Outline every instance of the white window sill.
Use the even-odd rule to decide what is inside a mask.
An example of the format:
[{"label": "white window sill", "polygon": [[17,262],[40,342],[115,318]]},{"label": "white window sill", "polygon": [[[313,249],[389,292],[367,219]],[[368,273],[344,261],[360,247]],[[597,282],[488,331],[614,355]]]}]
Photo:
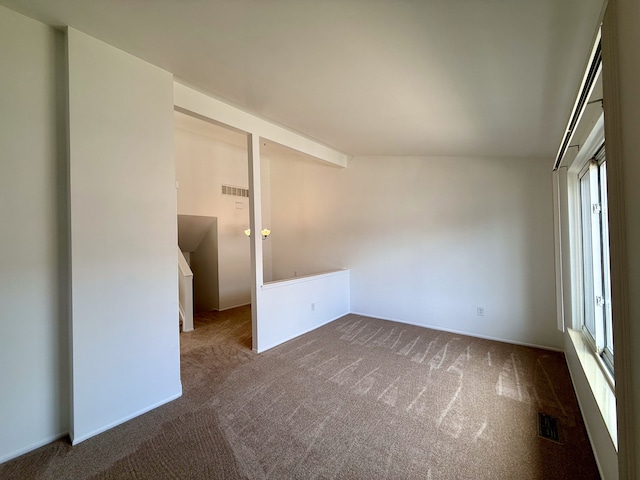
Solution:
[{"label": "white window sill", "polygon": [[583,370],[595,399],[614,446],[617,452],[618,447],[617,442],[617,428],[616,403],[615,392],[606,373],[603,371],[603,367],[591,348],[587,343],[580,331],[568,329],[569,336],[572,342]]}]

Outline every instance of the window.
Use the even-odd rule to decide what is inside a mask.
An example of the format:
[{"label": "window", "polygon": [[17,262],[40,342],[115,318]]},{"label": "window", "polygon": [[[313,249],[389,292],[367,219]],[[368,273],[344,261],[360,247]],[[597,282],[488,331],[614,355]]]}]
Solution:
[{"label": "window", "polygon": [[579,173],[580,232],[581,236],[582,298],[582,330],[611,373],[613,373],[613,343],[611,313],[609,242],[606,179],[606,164],[604,144]]}]

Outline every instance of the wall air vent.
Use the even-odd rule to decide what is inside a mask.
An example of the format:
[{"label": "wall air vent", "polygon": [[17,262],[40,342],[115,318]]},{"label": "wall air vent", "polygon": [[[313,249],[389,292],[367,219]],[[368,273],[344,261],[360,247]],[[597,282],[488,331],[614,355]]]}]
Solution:
[{"label": "wall air vent", "polygon": [[226,195],[249,198],[249,190],[245,188],[227,185],[222,185],[222,195]]}]

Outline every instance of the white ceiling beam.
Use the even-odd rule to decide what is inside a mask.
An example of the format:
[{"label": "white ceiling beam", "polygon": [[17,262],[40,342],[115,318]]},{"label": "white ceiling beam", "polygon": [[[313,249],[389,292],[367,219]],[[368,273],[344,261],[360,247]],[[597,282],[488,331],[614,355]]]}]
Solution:
[{"label": "white ceiling beam", "polygon": [[295,132],[282,127],[218,100],[178,82],[174,80],[174,104],[180,111],[192,112],[196,114],[265,139],[280,144],[316,158],[325,162],[341,167],[347,167],[350,156]]}]

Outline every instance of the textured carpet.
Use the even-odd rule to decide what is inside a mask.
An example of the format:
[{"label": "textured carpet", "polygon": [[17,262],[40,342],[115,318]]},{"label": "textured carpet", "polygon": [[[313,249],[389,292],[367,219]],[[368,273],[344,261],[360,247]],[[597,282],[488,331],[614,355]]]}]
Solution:
[{"label": "textured carpet", "polygon": [[[250,311],[246,306],[226,312],[198,315],[195,331],[181,334],[183,398],[73,447],[61,440],[0,466],[0,478],[103,479],[131,478],[290,479],[334,478],[357,479],[594,479],[599,477],[562,354],[467,337],[397,323],[350,315],[258,356],[251,352]],[[537,412],[554,416],[560,424],[561,444],[538,437]]]}]

